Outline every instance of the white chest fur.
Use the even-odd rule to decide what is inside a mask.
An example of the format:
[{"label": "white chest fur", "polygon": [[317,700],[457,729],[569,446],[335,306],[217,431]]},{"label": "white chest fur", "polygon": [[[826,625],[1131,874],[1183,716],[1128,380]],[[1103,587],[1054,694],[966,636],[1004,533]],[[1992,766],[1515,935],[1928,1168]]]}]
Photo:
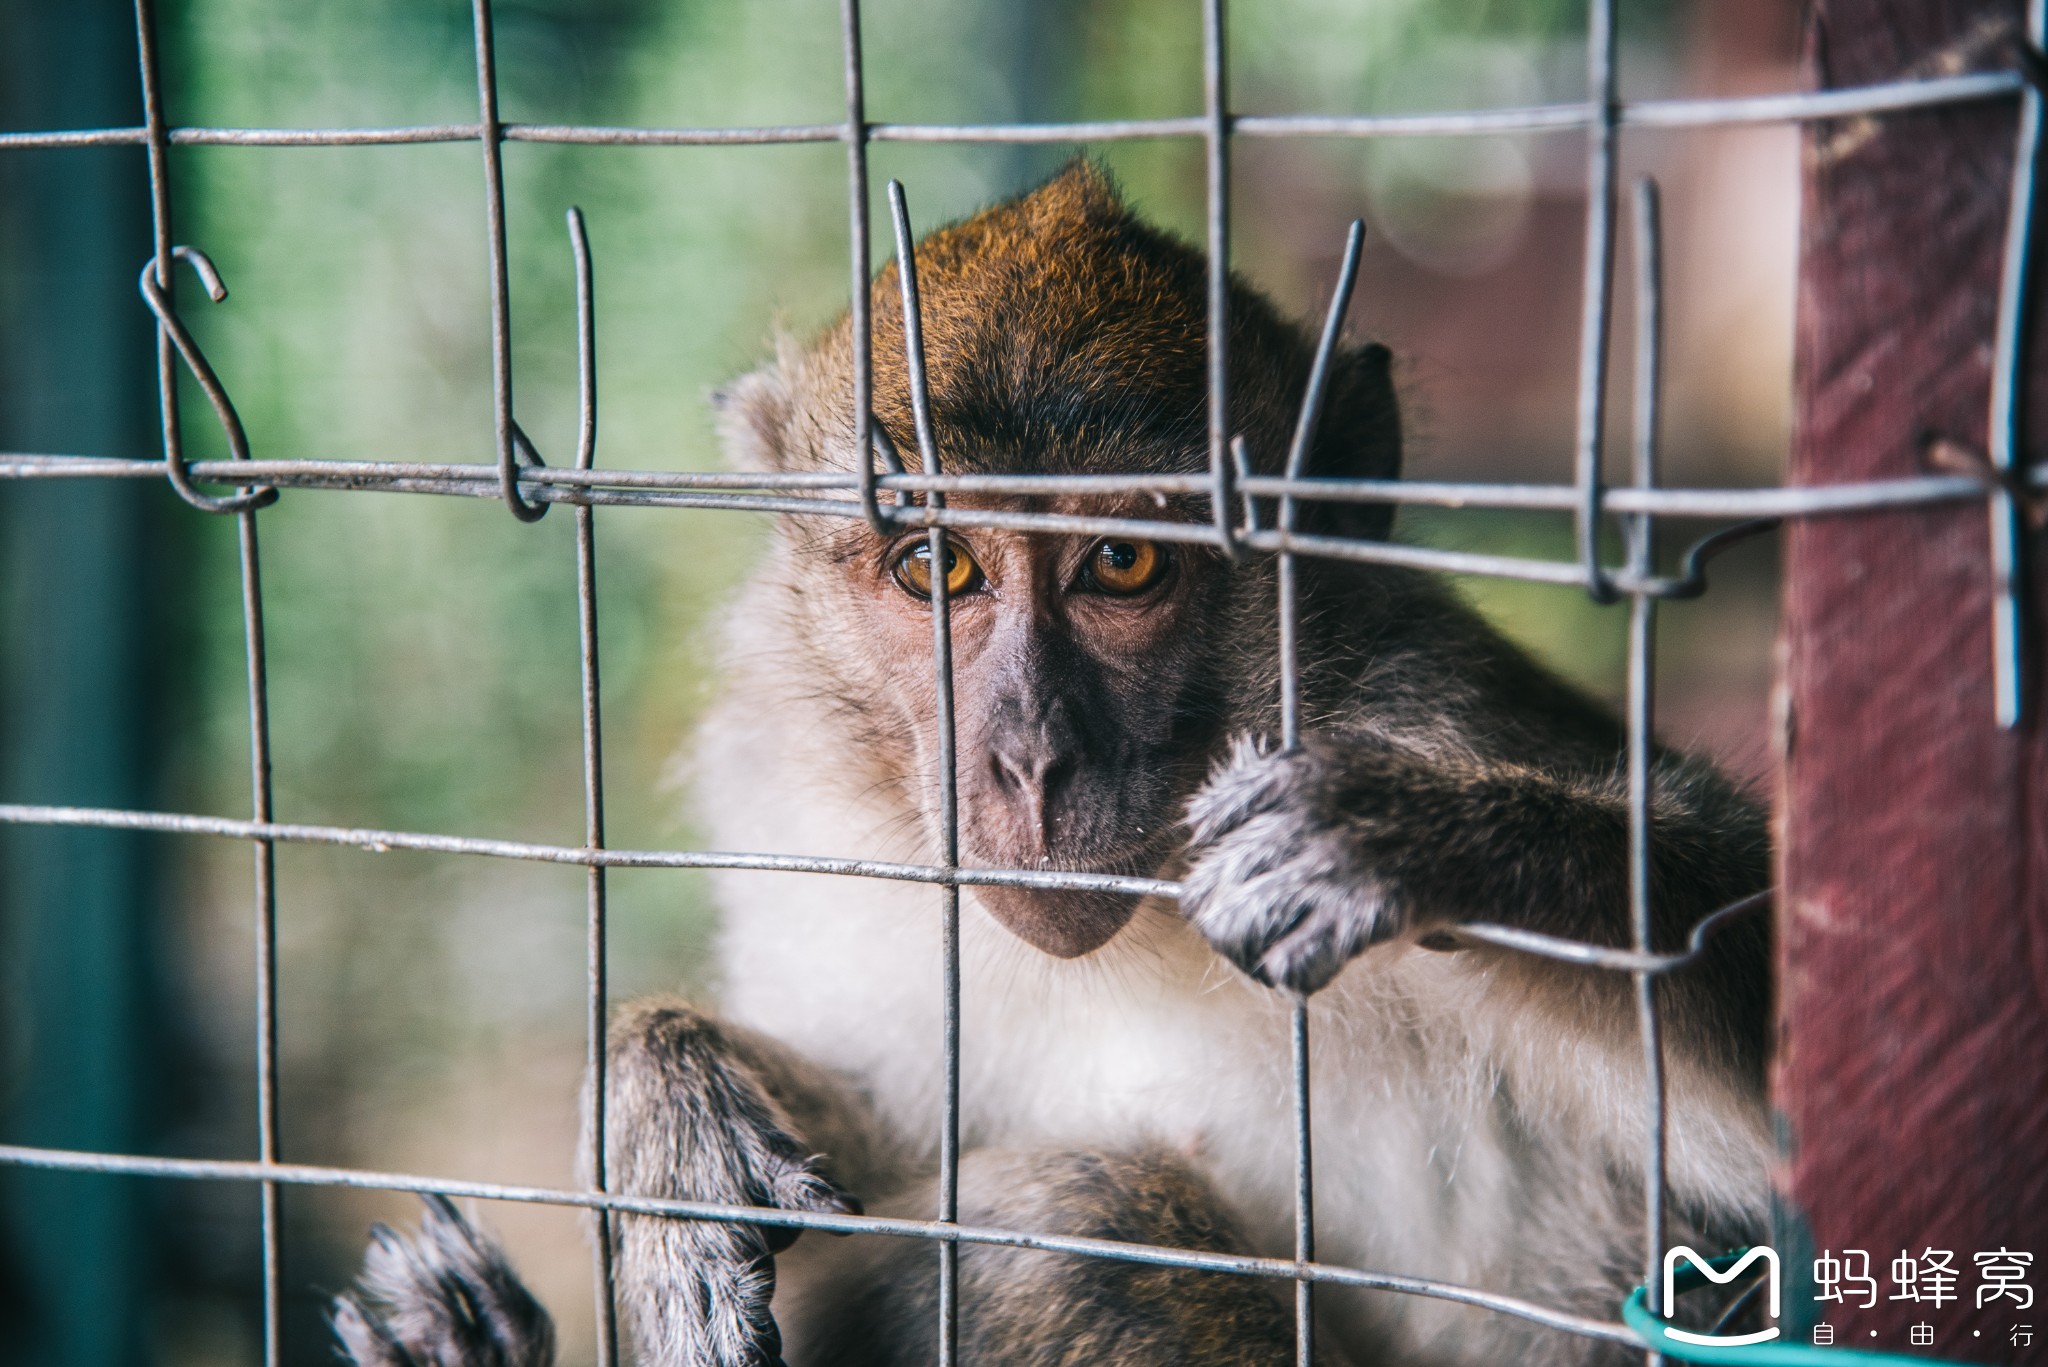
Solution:
[{"label": "white chest fur", "polygon": [[[1543,1046],[1487,1009],[1486,973],[1457,957],[1395,947],[1369,953],[1315,999],[1311,1017],[1319,1259],[1475,1285],[1612,1316],[1616,1269],[1640,1265],[1628,1158],[1640,1141],[1629,1052],[1581,1045],[1556,1062],[1531,1064]],[[962,906],[961,1122],[964,1147],[1111,1147],[1153,1140],[1188,1151],[1232,1204],[1257,1252],[1292,1256],[1294,1129],[1288,999],[1252,984],[1224,963],[1167,907],[1148,905],[1108,947],[1077,961],[1054,960],[1017,940],[976,907],[970,891]],[[940,892],[931,886],[807,875],[722,873],[721,1010],[862,1083],[891,1132],[932,1152],[939,1142],[942,1078]],[[890,812],[807,784],[801,739],[726,714],[700,757],[711,835],[722,849],[919,859]],[[1332,1332],[1356,1351],[1376,1344],[1414,1361],[1584,1361],[1585,1343],[1494,1315],[1406,1297],[1333,1290],[1320,1299]],[[1722,1113],[1681,1125],[1673,1149],[1681,1188],[1761,1191],[1762,1131],[1755,1115]]]}]

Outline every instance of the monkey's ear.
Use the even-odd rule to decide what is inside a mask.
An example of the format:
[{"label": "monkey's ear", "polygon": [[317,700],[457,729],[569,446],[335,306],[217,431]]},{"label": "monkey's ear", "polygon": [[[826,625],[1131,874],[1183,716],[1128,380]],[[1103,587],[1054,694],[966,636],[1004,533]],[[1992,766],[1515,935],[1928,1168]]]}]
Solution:
[{"label": "monkey's ear", "polygon": [[794,402],[782,364],[777,361],[714,390],[709,397],[717,415],[717,426],[729,463],[739,470],[776,474],[793,468],[788,449]]},{"label": "monkey's ear", "polygon": [[[1325,408],[1308,464],[1311,476],[1388,480],[1398,478],[1401,470],[1401,423],[1391,375],[1391,354],[1385,346],[1376,343],[1340,349],[1335,356]],[[1392,508],[1388,505],[1326,503],[1309,507],[1306,522],[1327,534],[1384,538],[1392,523]]]}]

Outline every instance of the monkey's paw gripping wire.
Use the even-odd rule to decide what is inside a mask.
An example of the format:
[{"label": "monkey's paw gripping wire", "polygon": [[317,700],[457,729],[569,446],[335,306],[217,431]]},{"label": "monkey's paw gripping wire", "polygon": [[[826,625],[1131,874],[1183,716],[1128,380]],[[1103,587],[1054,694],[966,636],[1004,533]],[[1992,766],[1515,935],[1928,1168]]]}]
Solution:
[{"label": "monkey's paw gripping wire", "polygon": [[[1751,1343],[1707,1342],[1673,1336],[1665,1319],[1649,1310],[1647,1287],[1637,1286],[1622,1304],[1622,1317],[1627,1326],[1644,1339],[1651,1352],[1679,1361],[1735,1367],[1925,1367],[1947,1363],[1962,1367],[1957,1360],[1875,1351],[1816,1346],[1777,1339]],[[1680,1295],[1704,1286],[1709,1280],[1699,1266],[1690,1264],[1676,1273],[1672,1290]],[[1726,1272],[1751,1252],[1744,1248],[1707,1260],[1716,1272]]]},{"label": "monkey's paw gripping wire", "polygon": [[[251,459],[247,438],[237,411],[213,368],[175,311],[164,283],[158,281],[159,260],[153,256],[143,267],[138,286],[148,307],[207,397],[225,433],[232,459],[239,461]],[[237,494],[217,496],[204,494],[193,485],[176,428],[174,410],[167,402],[164,463],[172,486],[188,504],[208,512],[233,514],[275,503],[279,493],[273,485],[248,488]],[[213,303],[227,298],[227,289],[211,260],[197,248],[181,245],[172,248],[173,262],[182,261],[191,266]]]}]

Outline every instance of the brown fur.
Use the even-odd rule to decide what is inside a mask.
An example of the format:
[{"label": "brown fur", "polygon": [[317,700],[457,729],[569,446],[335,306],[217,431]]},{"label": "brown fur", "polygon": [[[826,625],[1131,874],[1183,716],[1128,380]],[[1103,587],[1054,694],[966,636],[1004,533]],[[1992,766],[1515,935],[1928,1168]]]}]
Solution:
[{"label": "brown fur", "polygon": [[[960,1361],[1048,1367],[1169,1363],[1222,1367],[1280,1363],[1292,1359],[1293,1322],[1266,1282],[1237,1276],[994,1246],[963,1245],[960,1254]],[[1247,1252],[1232,1218],[1208,1183],[1181,1157],[1157,1148],[1115,1153],[982,1150],[967,1157],[961,1175],[964,1223],[1219,1253]],[[931,1246],[899,1241],[853,1240],[822,1255],[837,1267],[821,1275],[801,1314],[813,1326],[805,1360],[841,1367],[909,1367],[932,1360],[931,1328],[936,1318],[936,1252]],[[932,1192],[923,1186],[896,1203],[912,1214],[929,1210]],[[1318,1362],[1341,1360],[1326,1351]]]}]

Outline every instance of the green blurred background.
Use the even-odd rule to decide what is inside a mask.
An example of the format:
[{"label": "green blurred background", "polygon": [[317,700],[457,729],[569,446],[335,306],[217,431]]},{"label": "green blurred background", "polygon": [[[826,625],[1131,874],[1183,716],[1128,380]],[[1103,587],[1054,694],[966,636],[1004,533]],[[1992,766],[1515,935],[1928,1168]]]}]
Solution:
[{"label": "green blurred background", "polygon": [[[261,516],[279,819],[578,842],[582,823],[571,518],[519,525],[494,501],[293,491]],[[583,976],[583,876],[575,869],[285,846],[278,853],[283,1152],[289,1159],[551,1185],[572,1181]],[[176,148],[170,156],[177,238],[211,254],[233,296],[180,302],[266,457],[489,461],[492,451],[481,164],[474,144],[370,148]],[[1319,310],[1351,215],[1372,229],[1352,328],[1395,347],[1417,477],[1559,479],[1568,473],[1583,205],[1580,137],[1238,143],[1234,263],[1299,315]],[[513,143],[505,147],[518,409],[523,426],[557,462],[572,450],[575,388],[567,206],[585,208],[595,257],[603,466],[704,469],[719,465],[705,393],[761,359],[774,329],[814,330],[845,300],[844,154],[838,145],[607,150]],[[248,849],[228,842],[0,827],[0,1140],[175,1155],[254,1156],[253,947]],[[0,797],[246,815],[248,730],[233,521],[189,511],[160,486],[0,483]],[[260,1360],[256,1199],[240,1187],[0,1171],[0,1362],[238,1364]],[[132,285],[148,249],[143,156],[137,149],[0,150],[0,450],[155,455],[151,325]],[[1789,130],[1631,135],[1623,166],[1665,179],[1671,255],[1670,478],[1700,484],[1773,480],[1787,430],[1798,143]],[[504,117],[515,121],[706,125],[830,122],[844,115],[833,0],[503,0],[496,12]],[[892,122],[1171,116],[1199,110],[1200,9],[1192,0],[868,0],[869,117]],[[455,0],[165,0],[159,15],[170,121],[188,126],[359,126],[475,119],[469,8]],[[1233,102],[1246,112],[1422,110],[1582,99],[1583,6],[1559,0],[1259,0],[1230,15]],[[667,775],[710,686],[720,606],[765,541],[752,515],[608,508],[598,518],[611,840],[681,848],[694,840]],[[1766,785],[1774,553],[1763,544],[1734,556],[1709,600],[1669,610],[1662,648],[1664,732]],[[139,123],[132,12],[117,4],[0,0],[0,129]],[[1777,90],[1795,83],[1793,0],[1623,0],[1625,95],[1647,97]],[[614,991],[715,990],[703,966],[712,912],[698,876],[626,871],[612,877]],[[347,1282],[370,1219],[409,1219],[409,1198],[293,1189],[286,1194],[287,1358],[325,1362],[324,1297]],[[897,175],[927,227],[1033,183],[1077,149],[875,145],[875,184]],[[1618,693],[1622,617],[1565,590],[1473,582],[1481,606],[1576,679]],[[592,1358],[587,1246],[574,1214],[513,1206],[486,1214],[562,1324],[565,1363]],[[1092,147],[1149,216],[1193,236],[1203,196],[1200,144],[1168,140]],[[1436,544],[1568,556],[1563,521],[1465,511],[1408,516],[1403,535]],[[189,384],[186,431],[194,455],[220,453],[219,433]]]}]

